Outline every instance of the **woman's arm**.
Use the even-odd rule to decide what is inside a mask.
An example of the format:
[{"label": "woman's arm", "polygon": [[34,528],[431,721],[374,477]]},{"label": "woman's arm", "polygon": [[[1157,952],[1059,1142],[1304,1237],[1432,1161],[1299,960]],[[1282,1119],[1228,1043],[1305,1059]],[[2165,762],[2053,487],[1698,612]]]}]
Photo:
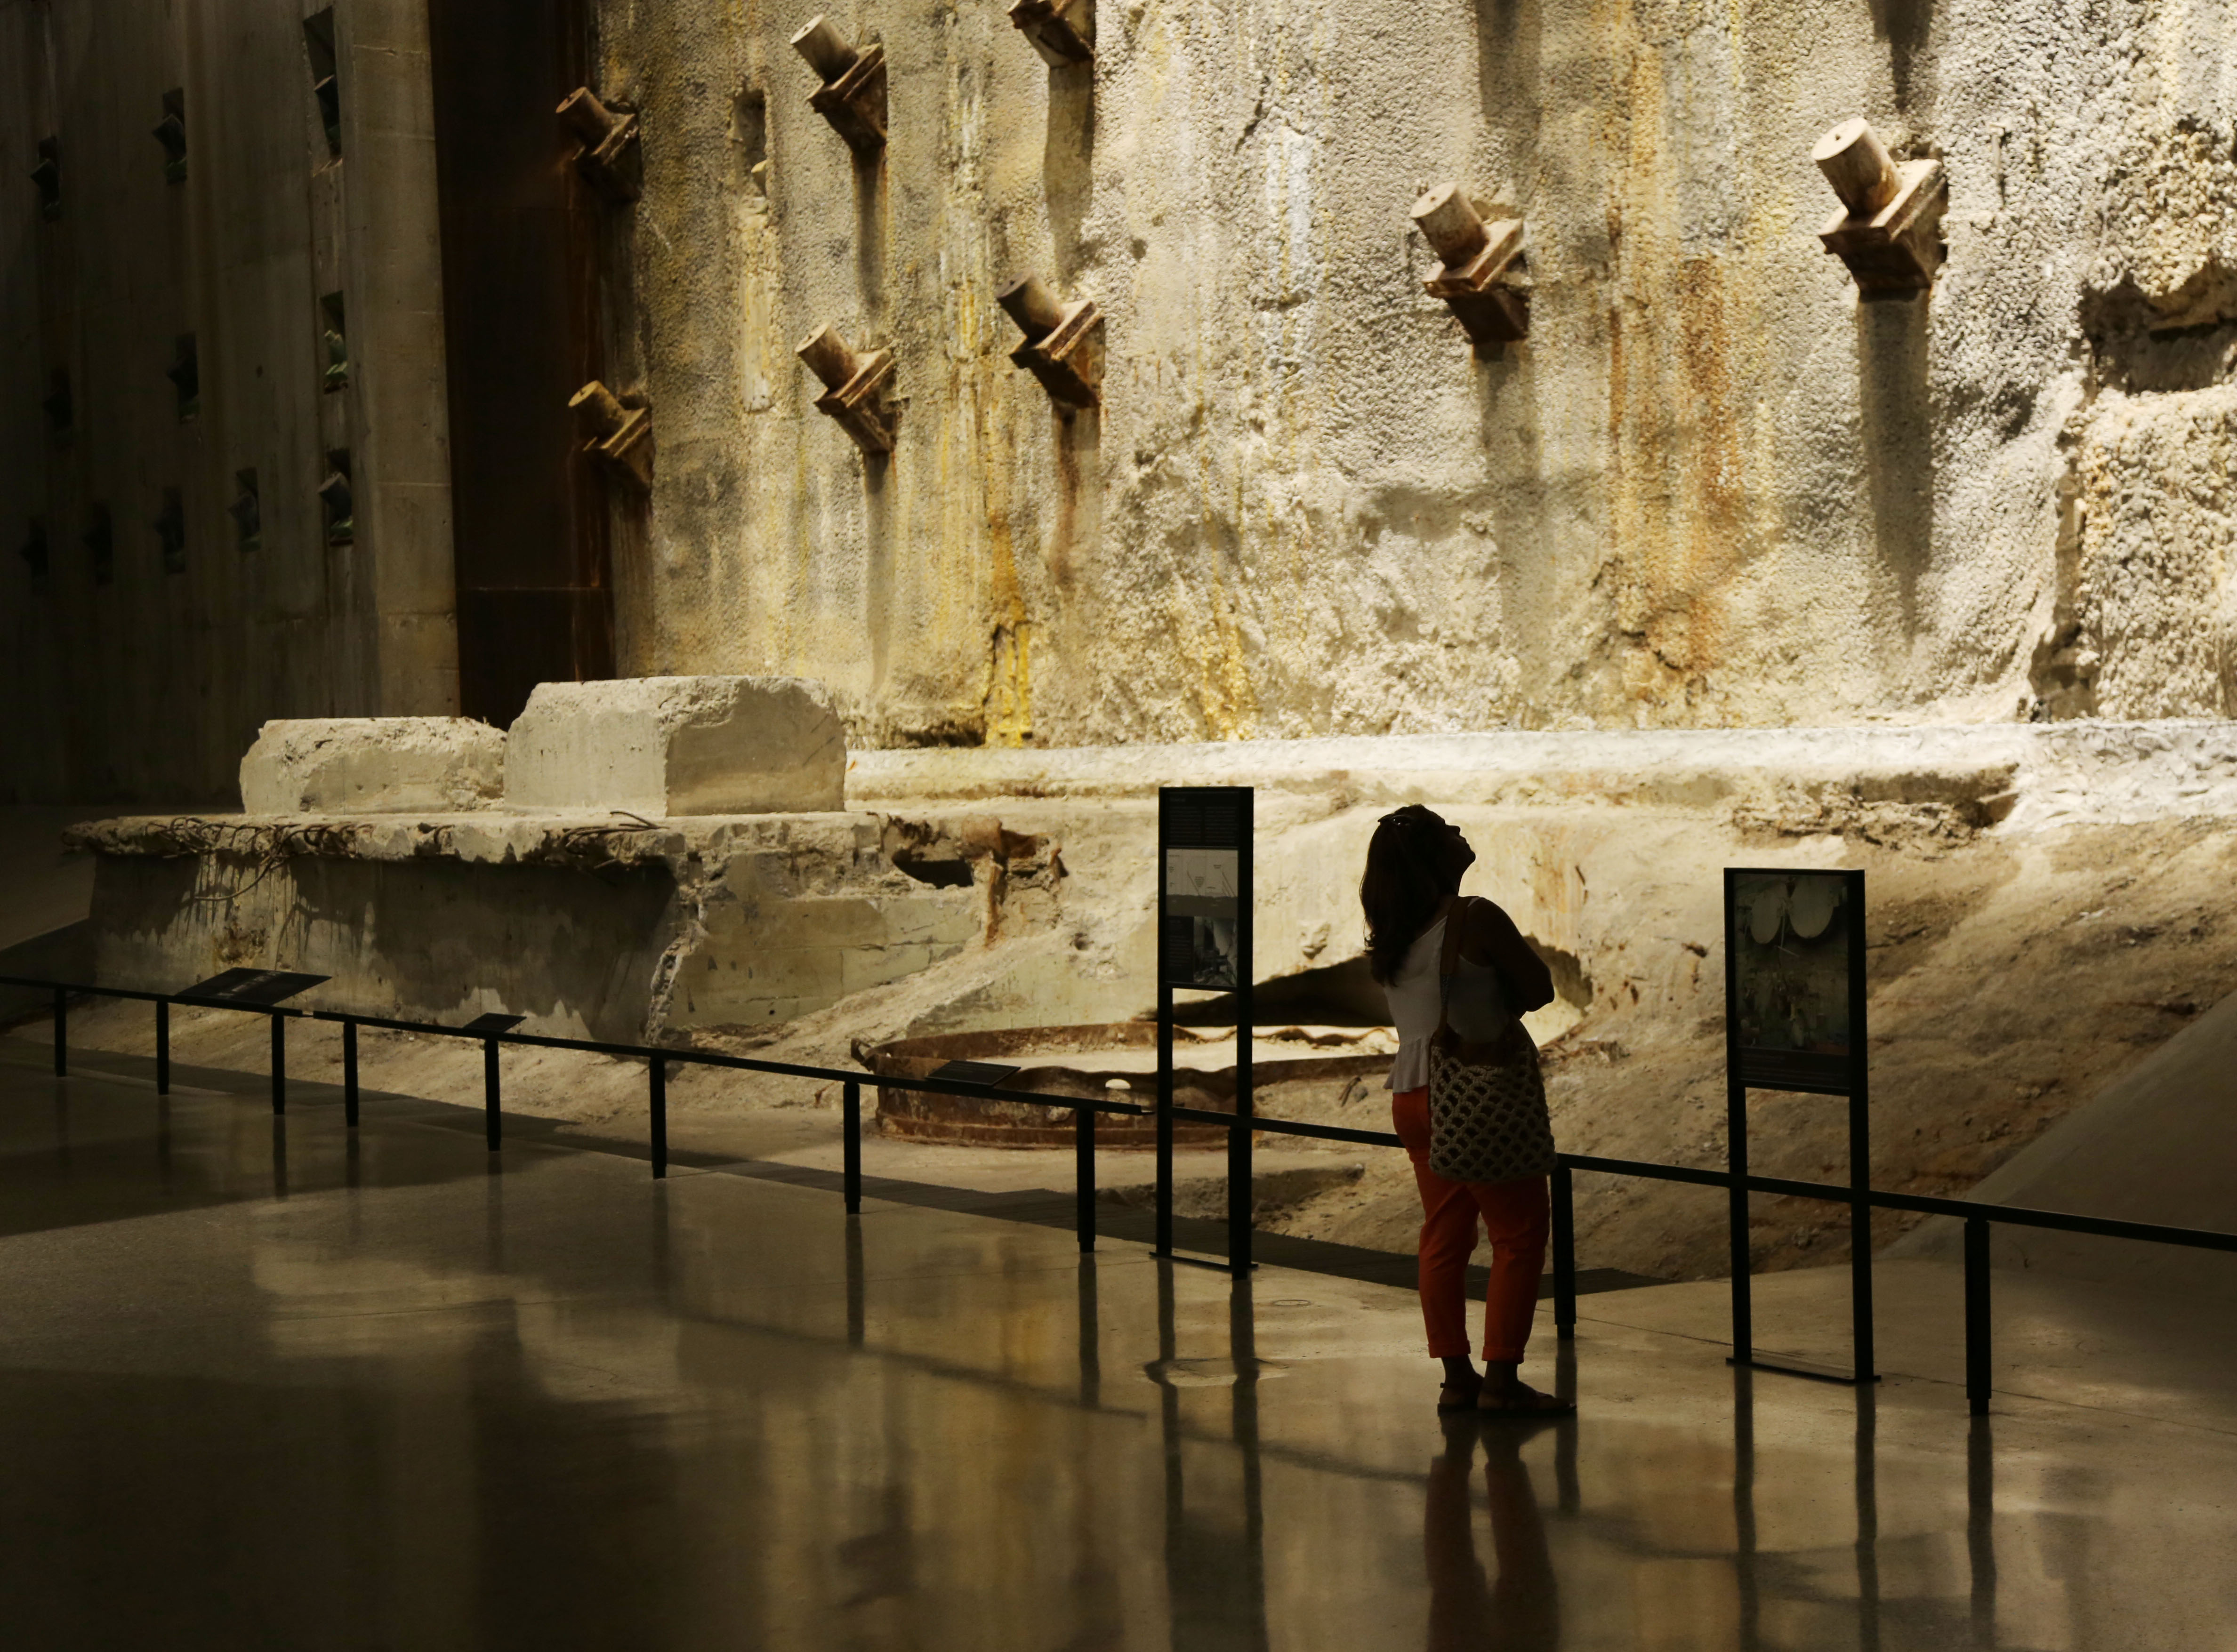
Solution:
[{"label": "woman's arm", "polygon": [[1461,956],[1476,964],[1490,965],[1497,969],[1503,987],[1514,1000],[1510,1007],[1520,1015],[1551,1004],[1554,995],[1550,972],[1504,910],[1486,898],[1468,902],[1462,919]]}]

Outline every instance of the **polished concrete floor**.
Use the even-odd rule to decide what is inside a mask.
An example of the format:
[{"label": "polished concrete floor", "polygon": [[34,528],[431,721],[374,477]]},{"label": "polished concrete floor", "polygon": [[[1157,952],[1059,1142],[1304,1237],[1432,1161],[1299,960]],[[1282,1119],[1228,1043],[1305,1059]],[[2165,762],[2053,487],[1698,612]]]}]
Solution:
[{"label": "polished concrete floor", "polygon": [[[305,1089],[278,1126],[253,1079],[188,1071],[166,1102],[128,1058],[89,1057],[56,1082],[38,1044],[0,1038],[0,1631],[10,1649],[382,1648],[1303,1649],[2237,1648],[2237,1422],[2227,1396],[2227,1325],[2184,1324],[2174,1304],[2071,1323],[2040,1281],[2001,1280],[2016,1320],[1993,1418],[1974,1425],[1957,1386],[1950,1289],[1930,1264],[1891,1271],[1883,1298],[1887,1380],[1866,1392],[1727,1368],[1718,1287],[1681,1286],[1594,1296],[1572,1351],[1542,1367],[1581,1399],[1573,1424],[1440,1425],[1410,1295],[1388,1287],[1266,1267],[1246,1286],[1114,1242],[1085,1262],[1059,1230],[875,1201],[852,1223],[828,1192],[706,1168],[653,1183],[642,1161],[517,1140],[493,1169],[471,1112],[384,1101],[352,1143],[329,1094]],[[1839,1325],[1838,1274],[1765,1280],[1758,1317],[1801,1346]],[[2149,1342],[2157,1324],[2188,1348],[2164,1359]]]}]

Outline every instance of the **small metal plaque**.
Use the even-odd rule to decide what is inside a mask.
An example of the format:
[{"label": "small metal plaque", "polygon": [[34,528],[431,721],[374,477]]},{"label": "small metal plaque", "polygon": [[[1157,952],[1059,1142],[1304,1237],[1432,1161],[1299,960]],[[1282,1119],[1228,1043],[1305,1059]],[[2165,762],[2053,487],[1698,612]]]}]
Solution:
[{"label": "small metal plaque", "polygon": [[224,1000],[234,1004],[266,1006],[274,1005],[328,980],[329,977],[307,973],[236,968],[182,990],[178,997]]},{"label": "small metal plaque", "polygon": [[482,1033],[499,1033],[510,1030],[525,1019],[523,1016],[489,1012],[478,1016],[465,1025],[464,1030]]},{"label": "small metal plaque", "polygon": [[993,1086],[1000,1084],[1022,1070],[1017,1066],[964,1060],[950,1061],[927,1076],[932,1079]]}]

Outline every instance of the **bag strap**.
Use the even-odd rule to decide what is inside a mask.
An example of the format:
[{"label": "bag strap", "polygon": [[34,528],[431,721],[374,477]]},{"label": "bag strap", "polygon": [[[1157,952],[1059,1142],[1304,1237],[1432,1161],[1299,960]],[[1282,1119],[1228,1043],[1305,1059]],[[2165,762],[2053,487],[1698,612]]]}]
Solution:
[{"label": "bag strap", "polygon": [[1448,1015],[1450,986],[1456,974],[1460,951],[1461,918],[1466,903],[1475,898],[1456,897],[1443,920],[1444,926],[1440,958],[1440,1021],[1432,1039],[1441,1037],[1449,1030]]}]

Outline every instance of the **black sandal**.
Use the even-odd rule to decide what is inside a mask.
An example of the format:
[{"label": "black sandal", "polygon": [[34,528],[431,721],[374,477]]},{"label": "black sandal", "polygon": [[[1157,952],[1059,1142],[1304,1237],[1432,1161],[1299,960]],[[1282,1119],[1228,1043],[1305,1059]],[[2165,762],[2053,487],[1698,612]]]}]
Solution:
[{"label": "black sandal", "polygon": [[[1454,1383],[1441,1385],[1436,1409],[1439,1413],[1464,1412],[1476,1408],[1484,1385],[1481,1379],[1472,1386]],[[1448,1403],[1447,1395],[1462,1392],[1467,1396],[1456,1403]]]}]

